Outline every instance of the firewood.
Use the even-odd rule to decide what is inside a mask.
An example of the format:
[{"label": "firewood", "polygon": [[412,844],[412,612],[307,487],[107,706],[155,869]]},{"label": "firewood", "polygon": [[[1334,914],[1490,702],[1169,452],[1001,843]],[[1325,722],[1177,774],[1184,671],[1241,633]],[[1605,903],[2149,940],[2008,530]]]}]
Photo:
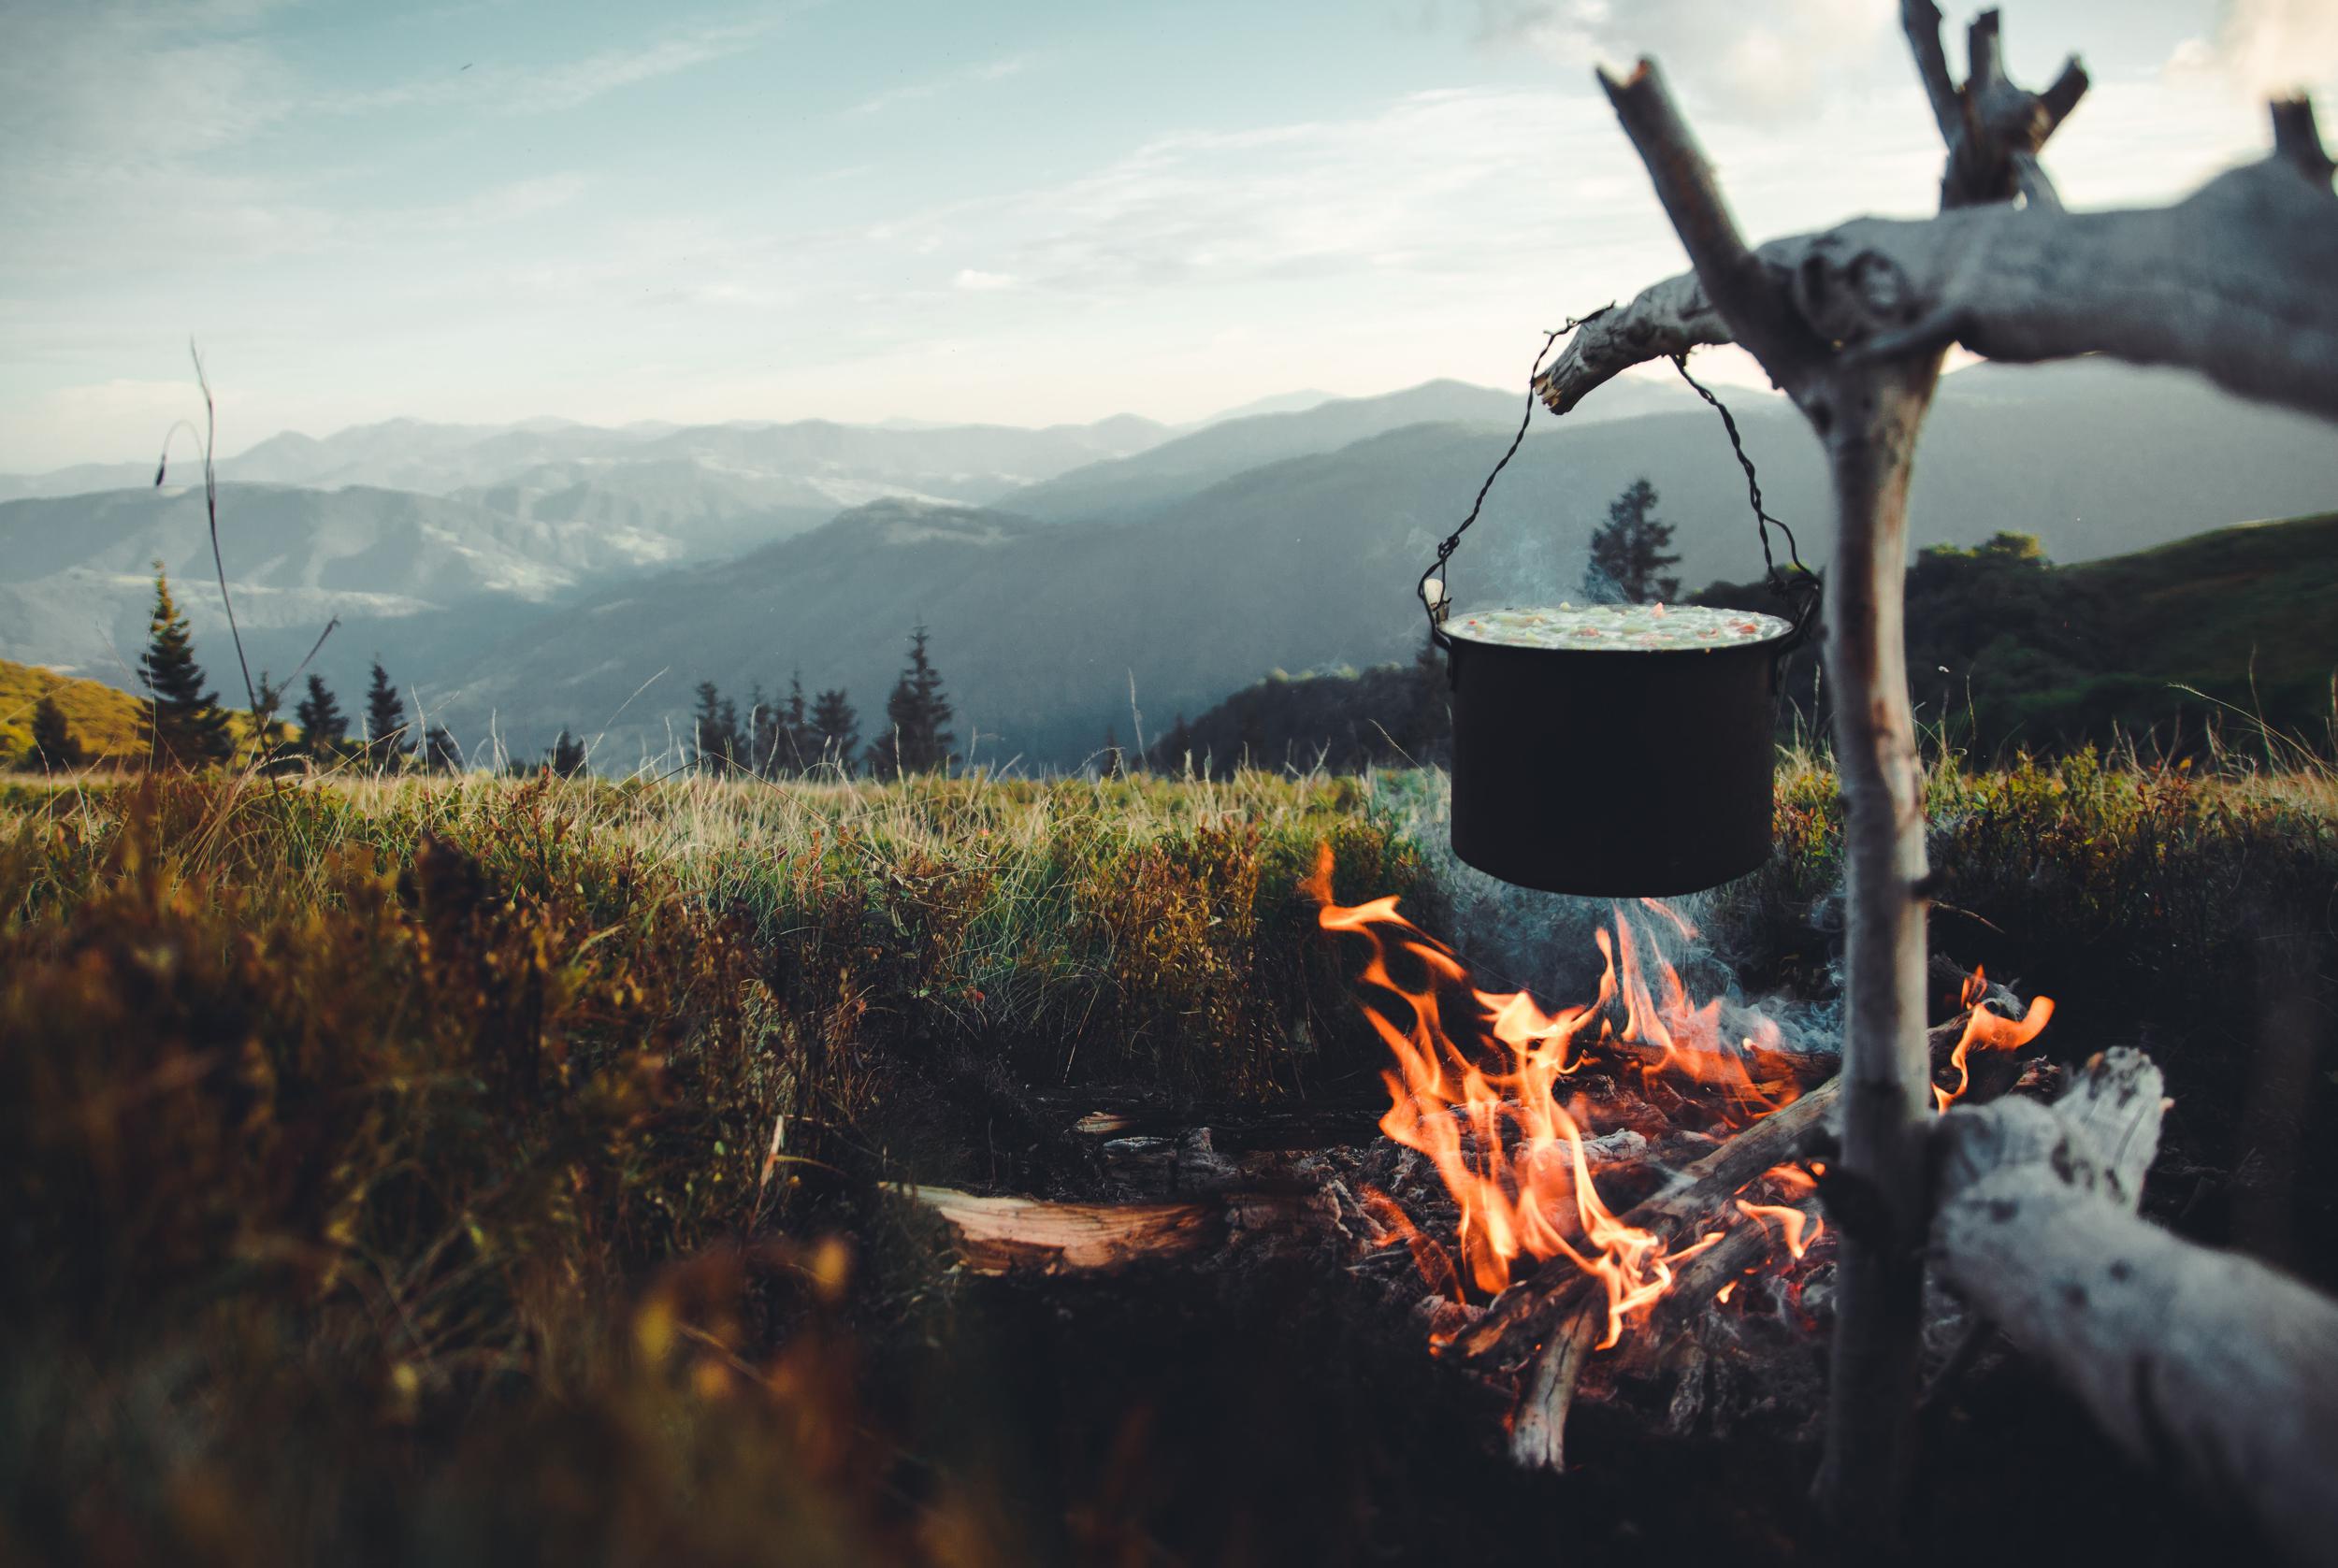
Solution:
[{"label": "firewood", "polygon": [[[1564,1470],[1564,1428],[1586,1359],[1607,1324],[1607,1302],[1595,1287],[1570,1264],[1559,1259],[1499,1296],[1484,1316],[1454,1339],[1452,1350],[1468,1360],[1512,1355],[1542,1334],[1511,1428],[1510,1455],[1522,1467]],[[1624,1223],[1665,1236],[1667,1245],[1679,1246],[1725,1211],[1739,1190],[1768,1168],[1796,1157],[1804,1140],[1821,1126],[1836,1104],[1840,1080],[1832,1081],[1752,1126],[1681,1173],[1670,1186],[1623,1214]]]},{"label": "firewood", "polygon": [[2187,1244],[2133,1214],[2165,1107],[2159,1072],[2137,1052],[2117,1049],[2093,1059],[2051,1110],[2025,1099],[1953,1110],[1941,1121],[1941,1200],[1931,1229],[1930,1257],[1939,1277],[2073,1391],[2106,1433],[2138,1462],[2172,1475],[2213,1503],[2245,1507],[2277,1547],[2297,1562],[2325,1562],[2338,1533],[2338,1303],[2255,1259]]},{"label": "firewood", "polygon": [[1234,1236],[1291,1231],[1323,1207],[1318,1195],[1291,1192],[1226,1192],[1176,1202],[1113,1203],[1062,1202],[1012,1196],[988,1196],[932,1187],[894,1188],[947,1223],[964,1263],[975,1273],[996,1275],[1022,1269],[1053,1273],[1104,1271],[1144,1259],[1175,1258],[1222,1244]]},{"label": "firewood", "polygon": [[[1619,1216],[1625,1224],[1655,1232],[1676,1246],[1693,1238],[1701,1223],[1718,1218],[1741,1188],[1770,1167],[1795,1158],[1804,1139],[1820,1126],[1837,1101],[1840,1080],[1832,1080],[1780,1111],[1762,1118],[1680,1173],[1667,1187]],[[1498,1296],[1485,1315],[1454,1341],[1451,1350],[1475,1362],[1518,1356],[1535,1345],[1546,1329],[1570,1309],[1584,1278],[1572,1263],[1561,1259],[1551,1261]]]}]

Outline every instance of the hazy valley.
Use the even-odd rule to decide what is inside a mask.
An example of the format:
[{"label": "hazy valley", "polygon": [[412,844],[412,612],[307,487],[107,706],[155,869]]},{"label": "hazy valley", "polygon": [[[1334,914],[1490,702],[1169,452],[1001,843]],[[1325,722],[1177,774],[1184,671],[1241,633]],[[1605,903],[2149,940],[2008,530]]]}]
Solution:
[{"label": "hazy valley", "polygon": [[[594,738],[598,765],[621,771],[669,746],[702,678],[744,699],[752,685],[844,686],[872,713],[900,666],[906,630],[925,623],[959,712],[959,741],[988,761],[1074,766],[1115,735],[1134,741],[1131,687],[1150,740],[1276,668],[1295,671],[1407,659],[1420,638],[1410,584],[1515,430],[1518,396],[1449,381],[1388,396],[1232,415],[1183,432],[1128,416],[1047,429],[856,427],[827,424],[605,429],[542,423],[493,429],[398,421],[320,439],[279,435],[220,465],[222,545],[253,669],[290,669],[331,618],[341,621],[315,665],[337,688],[354,690],[377,653],[430,715],[475,748],[492,736],[527,754],[565,726]],[[2221,524],[2316,511],[2338,491],[2338,450],[2308,421],[2237,402],[2182,379],[2086,362],[2040,369],[1970,368],[1944,381],[1915,482],[1914,539],[1972,544],[2006,528],[2038,535],[2055,558],[2074,563],[2158,545]],[[1752,576],[1759,564],[1740,474],[1714,416],[1676,382],[1637,379],[1615,388],[1603,419],[1537,420],[1455,564],[1461,600],[1561,598],[1578,591],[1585,539],[1615,493],[1642,474],[1660,489],[1688,585]],[[151,470],[77,471],[4,482],[21,493],[101,482],[116,488],[0,501],[0,655],[129,685],[157,557],[179,583],[214,677],[234,684],[195,467],[181,460],[156,491]],[[1816,448],[1776,397],[1729,393],[1773,512],[1804,527],[1804,556],[1821,565],[1827,539]]]}]

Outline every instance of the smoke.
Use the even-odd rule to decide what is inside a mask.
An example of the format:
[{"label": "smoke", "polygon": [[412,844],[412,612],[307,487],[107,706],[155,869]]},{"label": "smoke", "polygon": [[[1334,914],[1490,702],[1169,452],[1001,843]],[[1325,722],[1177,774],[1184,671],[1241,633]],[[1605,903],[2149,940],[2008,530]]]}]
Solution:
[{"label": "smoke", "polygon": [[[1693,1004],[1722,1000],[1725,1016],[1758,1015],[1776,1025],[1785,1048],[1811,1052],[1840,1050],[1840,994],[1815,999],[1746,992],[1739,979],[1740,965],[1729,947],[1729,908],[1721,889],[1661,900],[1674,919],[1634,899],[1586,899],[1549,893],[1508,885],[1457,859],[1450,845],[1450,784],[1443,771],[1430,771],[1379,780],[1378,806],[1389,812],[1421,852],[1436,892],[1436,906],[1404,911],[1425,930],[1446,942],[1471,969],[1478,987],[1493,991],[1526,990],[1549,1006],[1587,1002],[1596,995],[1604,963],[1595,937],[1600,928],[1614,930],[1620,911],[1644,957],[1657,955],[1678,971]],[[1839,939],[1838,894],[1810,913],[1824,940]]]}]

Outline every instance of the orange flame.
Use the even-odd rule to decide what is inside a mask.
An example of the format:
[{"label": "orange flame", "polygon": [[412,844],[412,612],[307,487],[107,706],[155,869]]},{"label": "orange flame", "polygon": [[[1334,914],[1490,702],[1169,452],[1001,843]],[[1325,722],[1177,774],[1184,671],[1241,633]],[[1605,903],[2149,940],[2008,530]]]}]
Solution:
[{"label": "orange flame", "polygon": [[[1800,1259],[1824,1232],[1823,1218],[1790,1206],[1751,1203],[1739,1198],[1736,1205],[1740,1212],[1760,1223],[1774,1221],[1779,1225],[1784,1244],[1793,1259]],[[1806,1223],[1810,1228],[1807,1239],[1804,1233]]]},{"label": "orange flame", "polygon": [[1934,1086],[1937,1110],[1944,1111],[1969,1090],[1970,1084],[1969,1055],[1975,1048],[2011,1052],[2030,1043],[2049,1023],[2056,1010],[2052,998],[2040,995],[2029,1003],[2021,1020],[2008,1019],[1988,1011],[1982,1003],[1987,990],[1984,968],[1977,965],[1974,973],[1962,984],[1961,1003],[1969,1011],[1965,1028],[1950,1059],[1959,1077],[1953,1092]]},{"label": "orange flame", "polygon": [[[1636,1062],[1649,1086],[1696,1093],[1726,1122],[1751,1121],[1795,1098],[1791,1079],[1759,1087],[1748,1067],[1781,1045],[1776,1026],[1763,1019],[1734,1046],[1722,1028],[1722,1003],[1691,1004],[1678,972],[1614,910],[1613,929],[1595,932],[1604,963],[1596,997],[1586,1005],[1548,1012],[1527,993],[1479,990],[1452,951],[1398,913],[1394,896],[1342,907],[1332,897],[1333,856],[1326,845],[1301,888],[1317,901],[1321,929],[1361,935],[1371,946],[1361,982],[1404,1004],[1399,1010],[1366,1001],[1363,1011],[1395,1059],[1383,1077],[1392,1103],[1378,1125],[1391,1139],[1427,1157],[1461,1211],[1455,1239],[1459,1268],[1408,1220],[1392,1220],[1376,1201],[1372,1213],[1410,1247],[1426,1278],[1444,1291],[1460,1277],[1491,1295],[1509,1285],[1518,1259],[1563,1257],[1602,1284],[1609,1310],[1601,1349],[1618,1343],[1628,1316],[1652,1304],[1671,1287],[1678,1265],[1721,1239],[1718,1230],[1675,1251],[1655,1233],[1625,1223],[1604,1203],[1594,1183],[1580,1123],[1557,1096],[1559,1082],[1580,1070],[1592,1054]],[[1448,1030],[1450,1013],[1455,1032],[1499,1049],[1465,1050]],[[1662,904],[1649,903],[1686,936],[1695,928]],[[1795,1214],[1788,1244],[1800,1257],[1802,1214]]]}]

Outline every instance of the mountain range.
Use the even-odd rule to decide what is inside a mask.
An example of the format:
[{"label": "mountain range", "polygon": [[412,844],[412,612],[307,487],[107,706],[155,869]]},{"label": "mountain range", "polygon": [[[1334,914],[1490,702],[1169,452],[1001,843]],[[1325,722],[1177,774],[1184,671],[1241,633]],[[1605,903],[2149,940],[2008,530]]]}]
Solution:
[{"label": "mountain range", "polygon": [[[1044,429],[791,425],[467,427],[393,422],[324,439],[276,437],[221,467],[222,542],[253,666],[289,669],[331,615],[342,621],[317,665],[338,688],[354,689],[373,654],[457,735],[536,749],[565,725],[597,738],[597,763],[621,770],[666,749],[699,679],[744,699],[750,685],[844,686],[873,715],[901,664],[909,627],[924,623],[977,759],[1071,766],[1102,746],[1108,726],[1132,744],[1140,711],[1149,739],[1271,670],[1364,666],[1410,656],[1422,625],[1411,586],[1514,434],[1523,396],[1446,381],[1371,399],[1296,400],[1178,431],[1130,417]],[[2338,495],[2338,445],[2314,422],[2237,402],[2185,378],[2086,360],[2051,367],[1975,367],[1944,378],[1911,500],[1915,541],[1974,544],[2003,529],[2037,534],[2056,559],[2080,561],[2163,543],[2220,524],[2322,510]],[[1459,602],[1553,599],[1579,592],[1587,536],[1616,494],[1641,474],[1656,483],[1687,584],[1753,576],[1761,560],[1741,474],[1716,418],[1677,382],[1627,379],[1562,422],[1541,413],[1453,561]],[[233,685],[198,492],[142,489],[0,502],[0,654],[128,683],[156,557],[178,578],[213,675]],[[1798,416],[1773,394],[1728,392],[1771,512],[1798,525],[1804,559],[1823,565],[1828,535],[1820,454]]]}]

